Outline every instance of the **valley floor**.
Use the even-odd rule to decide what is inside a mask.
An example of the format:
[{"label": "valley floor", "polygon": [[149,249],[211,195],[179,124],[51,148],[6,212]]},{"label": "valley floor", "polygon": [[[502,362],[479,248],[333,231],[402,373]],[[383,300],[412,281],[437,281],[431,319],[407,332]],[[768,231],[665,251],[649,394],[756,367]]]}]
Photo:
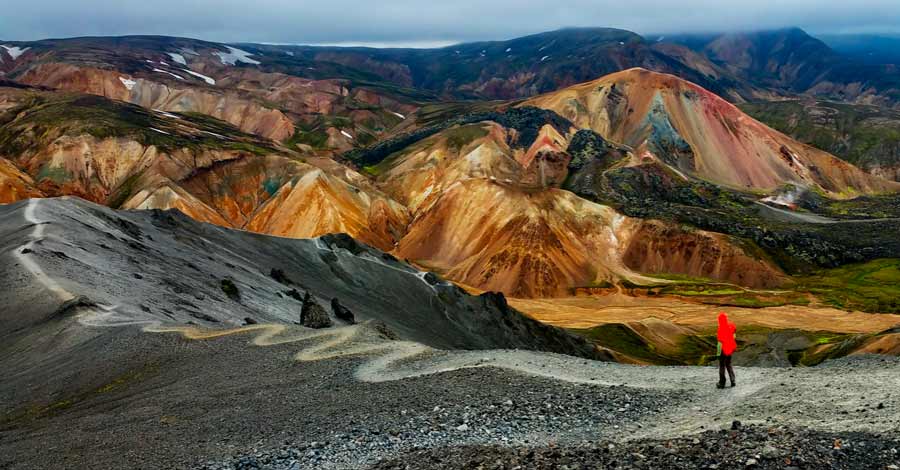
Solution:
[{"label": "valley floor", "polygon": [[543,322],[566,328],[586,328],[609,323],[623,323],[654,319],[662,320],[702,330],[715,330],[717,313],[724,311],[739,325],[755,326],[780,329],[795,328],[843,333],[876,333],[900,324],[900,314],[871,314],[859,312],[848,312],[832,308],[789,305],[775,307],[749,308],[711,305],[668,297],[657,298],[644,296],[636,297],[619,294],[603,296],[584,296],[549,299],[510,299],[510,304],[519,310]]}]

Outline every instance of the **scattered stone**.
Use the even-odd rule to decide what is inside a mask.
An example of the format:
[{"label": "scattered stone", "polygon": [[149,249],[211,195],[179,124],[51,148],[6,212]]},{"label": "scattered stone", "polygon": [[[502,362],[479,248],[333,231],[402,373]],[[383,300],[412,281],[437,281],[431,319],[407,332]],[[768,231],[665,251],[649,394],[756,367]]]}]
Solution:
[{"label": "scattered stone", "polygon": [[240,293],[237,287],[234,282],[230,279],[221,279],[220,284],[221,290],[231,299],[235,301],[240,301]]}]

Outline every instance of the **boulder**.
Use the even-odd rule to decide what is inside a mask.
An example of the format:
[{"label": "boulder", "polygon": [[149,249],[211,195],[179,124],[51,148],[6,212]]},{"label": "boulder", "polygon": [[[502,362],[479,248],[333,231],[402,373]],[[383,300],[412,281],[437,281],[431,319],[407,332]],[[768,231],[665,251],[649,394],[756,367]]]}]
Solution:
[{"label": "boulder", "polygon": [[331,327],[333,324],[331,319],[326,310],[317,303],[308,292],[304,295],[300,321],[303,326],[317,329]]},{"label": "boulder", "polygon": [[344,306],[339,302],[338,298],[332,298],[331,305],[332,311],[335,317],[348,323],[353,324],[355,323],[355,315],[348,308]]}]

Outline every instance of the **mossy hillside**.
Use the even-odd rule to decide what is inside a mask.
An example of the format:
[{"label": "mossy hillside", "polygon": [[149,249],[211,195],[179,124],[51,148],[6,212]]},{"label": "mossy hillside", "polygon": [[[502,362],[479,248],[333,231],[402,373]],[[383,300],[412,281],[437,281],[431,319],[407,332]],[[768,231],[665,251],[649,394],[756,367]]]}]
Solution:
[{"label": "mossy hillside", "polygon": [[650,296],[671,296],[711,305],[750,308],[757,308],[774,307],[788,305],[807,305],[811,302],[807,293],[793,290],[789,287],[775,291],[755,290],[711,279],[675,274],[645,273],[647,277],[663,279],[671,282],[645,283],[640,284],[625,280],[619,283],[622,287],[632,292]]},{"label": "mossy hillside", "polygon": [[740,105],[741,109],[762,122],[800,141],[824,150],[865,169],[881,166],[900,166],[900,111],[876,106],[810,100],[806,101],[789,100],[769,102],[753,102]]},{"label": "mossy hillside", "polygon": [[664,352],[660,351],[631,328],[623,324],[606,324],[586,329],[571,329],[572,332],[584,337],[597,345],[636,360],[658,365],[703,365],[710,361],[715,354],[717,344],[702,336],[687,335],[679,339],[675,354],[670,351]]},{"label": "mossy hillside", "polygon": [[403,156],[429,150],[442,146],[454,153],[459,153],[475,141],[488,135],[489,131],[483,123],[454,126],[439,134],[428,137],[388,156],[379,162],[371,165],[362,166],[362,171],[370,176],[377,177],[392,167],[398,159],[404,158]]},{"label": "mossy hillside", "polygon": [[[744,364],[756,364],[759,358],[766,358],[772,355],[781,356],[794,366],[815,366],[827,360],[846,356],[859,348],[868,340],[878,335],[837,333],[824,331],[789,330],[778,330],[762,326],[748,325],[738,327],[738,361]],[[702,331],[678,338],[674,349],[663,352],[625,324],[606,324],[591,328],[571,330],[598,345],[632,359],[656,365],[703,365],[714,364],[716,360],[716,340],[715,331]]]},{"label": "mossy hillside", "polygon": [[89,135],[98,139],[115,138],[129,138],[147,146],[155,146],[165,151],[187,149],[191,151],[216,150],[238,151],[256,155],[266,155],[278,151],[264,140],[246,134],[227,123],[199,113],[182,113],[175,119],[129,104],[91,95],[66,95],[34,94],[22,104],[6,112],[0,120],[0,146],[9,149],[10,154],[21,154],[29,150],[35,150],[64,135],[72,136]]},{"label": "mossy hillside", "polygon": [[[732,190],[701,181],[683,179],[659,163],[594,172],[589,166],[570,175],[563,187],[587,199],[611,206],[631,217],[659,219],[711,231],[727,234],[743,241],[746,251],[774,261],[789,273],[797,274],[809,273],[821,268],[830,268],[882,258],[900,258],[900,220],[874,218],[865,222],[816,223],[779,220],[759,205],[760,194]],[[864,219],[868,213],[892,213],[898,209],[890,209],[898,195],[884,195],[836,203],[822,199],[817,207],[828,217],[835,207]]]},{"label": "mossy hillside", "polygon": [[882,259],[863,263],[850,265],[828,270],[823,270],[811,275],[798,278],[795,290],[808,292],[816,296],[820,301],[840,309],[880,313],[900,313],[900,259]]}]

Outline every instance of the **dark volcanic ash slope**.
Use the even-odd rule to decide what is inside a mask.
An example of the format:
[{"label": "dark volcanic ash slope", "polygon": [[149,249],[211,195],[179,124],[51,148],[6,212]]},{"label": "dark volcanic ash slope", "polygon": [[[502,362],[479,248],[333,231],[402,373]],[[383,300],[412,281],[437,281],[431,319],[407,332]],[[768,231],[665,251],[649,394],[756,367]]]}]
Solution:
[{"label": "dark volcanic ash slope", "polygon": [[[127,325],[196,325],[207,328],[235,327],[246,323],[300,323],[305,295],[329,313],[334,298],[354,315],[356,322],[379,321],[397,337],[434,347],[459,349],[512,348],[536,349],[595,358],[602,356],[592,346],[556,328],[545,326],[509,308],[501,295],[490,293],[475,297],[431,274],[420,272],[388,255],[340,234],[305,240],[269,237],[196,222],[177,211],[149,211],[119,212],[74,198],[23,201],[0,207],[0,240],[5,264],[0,276],[5,293],[0,337],[10,337],[59,317],[87,310],[102,313],[78,317],[85,324],[104,326]],[[344,323],[331,313],[331,321],[338,325]]]}]

